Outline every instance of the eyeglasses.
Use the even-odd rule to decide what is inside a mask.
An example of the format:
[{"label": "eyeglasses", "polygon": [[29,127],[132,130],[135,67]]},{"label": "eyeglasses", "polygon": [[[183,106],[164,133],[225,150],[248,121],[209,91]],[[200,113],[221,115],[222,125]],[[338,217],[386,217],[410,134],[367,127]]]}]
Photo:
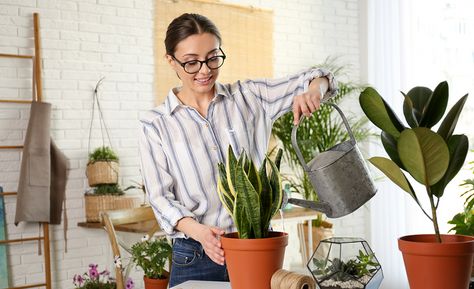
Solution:
[{"label": "eyeglasses", "polygon": [[175,61],[183,67],[184,71],[190,74],[193,74],[199,72],[202,67],[203,64],[206,64],[209,69],[214,70],[220,68],[224,63],[224,61],[226,57],[225,53],[223,52],[221,48],[219,48],[219,49],[222,54],[223,55],[214,56],[209,58],[204,61],[197,60],[193,60],[181,63],[174,55],[171,55]]}]

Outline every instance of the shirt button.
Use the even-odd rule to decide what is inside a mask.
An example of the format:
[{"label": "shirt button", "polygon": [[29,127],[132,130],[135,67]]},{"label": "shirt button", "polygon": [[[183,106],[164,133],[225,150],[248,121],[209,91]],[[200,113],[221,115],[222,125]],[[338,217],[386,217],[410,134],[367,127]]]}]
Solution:
[{"label": "shirt button", "polygon": [[210,124],[206,123],[205,122],[204,127],[208,128],[206,127],[209,127],[209,125]]},{"label": "shirt button", "polygon": [[214,146],[210,149],[214,150],[217,150],[217,146]]}]

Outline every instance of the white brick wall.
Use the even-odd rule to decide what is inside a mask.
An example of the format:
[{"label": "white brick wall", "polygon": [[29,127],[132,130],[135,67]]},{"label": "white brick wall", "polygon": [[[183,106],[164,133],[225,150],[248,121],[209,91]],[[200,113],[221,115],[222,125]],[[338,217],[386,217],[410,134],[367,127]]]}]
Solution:
[{"label": "white brick wall", "polygon": [[[71,168],[67,191],[67,209],[69,217],[68,244],[68,253],[64,252],[62,226],[53,226],[51,230],[52,246],[53,288],[72,288],[71,279],[74,274],[85,272],[89,263],[98,263],[100,267],[112,269],[112,257],[104,231],[79,228],[76,223],[84,221],[83,194],[87,187],[84,173],[87,156],[87,140],[92,102],[92,90],[100,77],[106,77],[101,94],[102,105],[114,148],[118,151],[121,161],[121,184],[125,186],[139,178],[136,136],[137,121],[141,112],[153,106],[153,12],[155,8],[153,0],[0,0],[0,53],[31,54],[33,45],[32,36],[32,12],[39,12],[41,25],[43,67],[44,101],[52,103],[52,136],[70,160]],[[302,0],[283,0],[279,1],[261,0],[236,0],[228,2],[274,9],[274,76],[281,76],[321,62],[328,56],[339,55],[342,63],[351,63],[353,70],[350,78],[357,81],[359,77],[358,10],[358,1]],[[29,282],[42,280],[43,273],[42,258],[37,256],[37,244],[9,245],[9,262],[12,285],[20,285]],[[0,58],[0,97],[27,99],[31,97],[31,66],[27,60],[12,60]],[[24,136],[29,112],[28,105],[2,104],[0,108],[0,141],[1,145],[21,143]],[[15,191],[17,185],[20,153],[0,151],[0,184],[8,191]],[[368,236],[366,223],[368,211],[362,210],[352,216],[335,221],[337,235]],[[15,210],[15,198],[5,197],[9,238],[38,235],[38,226],[21,224],[17,227],[13,225]],[[93,131],[93,147],[100,144],[100,131],[96,122]],[[297,247],[289,250],[287,257],[297,262]],[[133,273],[136,284],[141,288],[140,273]]]}]

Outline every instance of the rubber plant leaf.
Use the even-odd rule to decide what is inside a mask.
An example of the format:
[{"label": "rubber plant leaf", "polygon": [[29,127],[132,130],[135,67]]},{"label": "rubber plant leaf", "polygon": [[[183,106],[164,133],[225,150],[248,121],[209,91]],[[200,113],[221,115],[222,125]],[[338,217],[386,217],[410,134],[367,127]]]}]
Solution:
[{"label": "rubber plant leaf", "polygon": [[248,221],[252,229],[255,233],[255,238],[261,238],[261,225],[260,221],[261,217],[260,212],[260,203],[259,196],[257,192],[248,178],[244,171],[243,167],[237,166],[235,171],[236,175],[235,177],[236,181],[235,185],[235,189],[237,193],[237,200],[241,200],[245,209]]},{"label": "rubber plant leaf", "polygon": [[404,115],[406,120],[410,127],[418,127],[419,125],[418,121],[414,113],[413,103],[410,97],[405,94],[406,93],[401,92],[404,97],[403,110]]},{"label": "rubber plant leaf", "polygon": [[397,139],[404,127],[403,125],[393,112],[389,105],[385,102],[379,94],[374,88],[368,87],[362,92],[361,92],[359,100],[361,107],[366,115],[370,120],[373,123],[382,130],[385,131]]},{"label": "rubber plant leaf", "polygon": [[438,130],[438,134],[442,136],[445,141],[446,141],[450,138],[453,133],[458,121],[461,112],[467,99],[468,95],[469,94],[467,94],[457,101],[457,102],[450,110],[447,115],[442,122]]},{"label": "rubber plant leaf", "polygon": [[469,148],[469,142],[467,136],[463,135],[454,135],[449,138],[448,145],[450,156],[449,165],[447,170],[442,179],[431,187],[431,191],[433,195],[437,196],[438,198],[442,196],[447,185],[456,175],[462,167],[465,161]]},{"label": "rubber plant leaf", "polygon": [[397,164],[391,160],[387,158],[381,157],[373,157],[368,160],[372,164],[385,174],[390,180],[403,190],[412,196],[416,201],[417,199],[416,195],[411,186],[409,182]]},{"label": "rubber plant leaf", "polygon": [[429,101],[423,112],[422,118],[420,122],[420,126],[430,128],[439,122],[442,118],[445,112],[448,103],[449,95],[449,89],[447,81],[443,81],[435,88],[429,99]]},{"label": "rubber plant leaf", "polygon": [[398,154],[397,145],[397,140],[389,134],[383,131],[381,133],[381,140],[384,148],[386,152],[392,161],[394,161],[397,165],[399,167],[404,170],[404,167],[402,163]]},{"label": "rubber plant leaf", "polygon": [[423,117],[424,112],[427,106],[428,106],[429,100],[432,94],[432,90],[426,87],[417,86],[417,87],[412,88],[406,95],[407,97],[411,99],[412,107],[413,114],[418,124],[420,123]]},{"label": "rubber plant leaf", "polygon": [[400,135],[397,146],[400,158],[405,168],[413,177],[417,181],[422,184],[430,186],[440,181],[447,169],[449,164],[449,149],[443,138],[434,132],[427,128],[419,127],[420,128],[406,129]]}]

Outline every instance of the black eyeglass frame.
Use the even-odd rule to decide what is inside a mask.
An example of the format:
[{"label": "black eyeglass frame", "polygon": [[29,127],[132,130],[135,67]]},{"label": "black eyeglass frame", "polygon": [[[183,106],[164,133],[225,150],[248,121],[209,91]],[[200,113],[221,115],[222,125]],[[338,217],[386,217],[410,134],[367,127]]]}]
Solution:
[{"label": "black eyeglass frame", "polygon": [[[198,73],[201,69],[203,64],[206,64],[207,67],[212,70],[215,70],[219,68],[224,64],[226,57],[226,56],[220,46],[219,49],[222,54],[223,55],[219,55],[211,57],[203,61],[198,60],[194,60],[183,62],[181,62],[173,55],[170,56],[182,67],[185,72],[189,74],[193,74]],[[185,68],[186,64],[190,63],[193,62],[199,62],[200,64],[199,69],[195,72],[188,72]],[[222,58],[222,64],[215,68],[213,68],[209,67],[208,63],[211,59],[212,60],[216,58]]]}]

